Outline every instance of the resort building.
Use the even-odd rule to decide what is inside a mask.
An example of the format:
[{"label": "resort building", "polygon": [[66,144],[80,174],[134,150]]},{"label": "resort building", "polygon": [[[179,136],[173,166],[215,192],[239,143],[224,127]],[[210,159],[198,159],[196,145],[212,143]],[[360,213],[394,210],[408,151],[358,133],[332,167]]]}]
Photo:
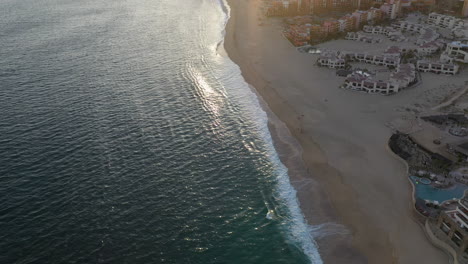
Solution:
[{"label": "resort building", "polygon": [[369,9],[369,12],[370,20],[373,20],[374,22],[378,22],[382,20],[385,14],[383,14],[385,13],[381,10],[373,7]]},{"label": "resort building", "polygon": [[383,81],[379,80],[377,81],[372,79],[368,74],[361,72],[354,72],[345,79],[344,88],[359,91],[363,91],[369,93],[374,93],[389,94],[398,92],[398,88],[387,81]]},{"label": "resort building", "polygon": [[397,46],[390,46],[384,51],[383,55],[386,56],[400,57],[402,53],[406,52],[407,50],[403,48],[403,49]]},{"label": "resort building", "polygon": [[452,33],[455,37],[455,38],[463,40],[468,40],[468,23],[464,23],[466,24],[460,25],[452,29]]},{"label": "resort building", "polygon": [[408,38],[407,38],[400,33],[401,34],[395,35],[393,35],[389,36],[389,40],[397,42],[401,42],[408,41]]},{"label": "resort building", "polygon": [[389,26],[385,27],[379,26],[371,26],[367,25],[363,27],[363,31],[370,34],[381,34],[386,36],[392,41],[402,42],[403,41],[407,41],[408,39],[402,35],[402,32],[394,28]]},{"label": "resort building", "polygon": [[324,22],[323,21],[322,27],[322,31],[327,34],[333,33],[337,33],[339,30],[339,25],[338,21],[332,20],[328,20]]},{"label": "resort building", "polygon": [[377,38],[373,38],[365,36],[357,32],[348,32],[346,37],[344,38],[348,40],[359,41],[367,43],[380,43],[381,41],[381,39]]},{"label": "resort building", "polygon": [[457,41],[449,43],[448,42],[446,49],[439,59],[444,62],[451,62],[455,61],[459,62],[468,63],[468,44],[460,42],[461,41]]},{"label": "resort building", "polygon": [[349,11],[359,9],[364,9],[370,6],[371,1],[367,0],[362,0],[358,1],[356,0],[352,1],[322,0],[310,0],[311,4],[311,8],[314,14],[337,12]]},{"label": "resort building", "polygon": [[401,32],[389,26],[385,27],[379,26],[371,26],[367,25],[363,27],[363,31],[367,33],[374,34],[381,34],[387,36],[396,35],[401,34]]},{"label": "resort building", "polygon": [[390,75],[389,82],[397,86],[401,89],[405,88],[415,83],[416,81],[416,72],[414,64],[407,63],[409,64],[402,64],[398,65],[396,72],[394,72]]},{"label": "resort building", "polygon": [[362,10],[357,10],[353,13],[350,15],[355,18],[354,24],[355,22],[355,28],[359,28],[361,25],[366,24],[372,21],[373,21],[377,22],[383,19],[384,14],[380,9],[372,8],[366,11]]},{"label": "resort building", "polygon": [[400,62],[400,57],[398,56],[382,54],[384,55],[371,55],[364,53],[348,53],[346,54],[351,60],[356,61],[372,64],[384,66],[390,66],[397,67]]},{"label": "resort building", "polygon": [[345,66],[345,61],[346,60],[335,57],[332,58],[324,56],[319,58],[318,63],[322,66],[332,68],[344,68]]},{"label": "resort building", "polygon": [[427,23],[430,24],[444,28],[448,28],[450,29],[458,26],[463,24],[463,20],[453,17],[454,16],[449,16],[436,13],[432,13],[428,15]]},{"label": "resort building", "polygon": [[381,6],[380,9],[388,18],[393,19],[394,19],[398,16],[401,11],[401,1],[399,0],[389,0]]},{"label": "resort building", "polygon": [[357,32],[348,32],[345,38],[345,39],[350,40],[357,40],[361,37],[363,36]]},{"label": "resort building", "polygon": [[321,25],[316,24],[312,24],[314,25],[311,25],[311,38],[314,38],[319,39],[325,37],[326,37],[327,33],[325,33]]},{"label": "resort building", "polygon": [[384,29],[387,27],[377,26],[372,26],[366,25],[363,27],[363,31],[367,33],[374,34],[385,34],[384,31]]},{"label": "resort building", "polygon": [[360,28],[360,27],[363,23],[367,23],[370,19],[368,17],[368,12],[366,11],[358,10],[353,13],[352,14],[352,15],[355,19],[355,28]]},{"label": "resort building", "polygon": [[396,93],[412,84],[416,81],[416,75],[415,68],[413,64],[400,64],[396,72],[392,73],[388,80],[373,80],[370,74],[364,72],[358,71],[351,74],[345,79],[344,88],[359,91],[363,91],[369,93],[378,93],[386,95]]},{"label": "resort building", "polygon": [[418,54],[421,55],[425,56],[433,54],[440,50],[444,45],[444,43],[437,41],[434,41],[430,42],[420,45],[417,49]]},{"label": "resort building", "polygon": [[427,43],[432,42],[436,40],[441,36],[438,32],[433,29],[420,24],[408,22],[406,21],[400,21],[398,22],[393,24],[393,28],[394,27],[402,31],[406,31],[415,32],[420,34],[416,42],[417,45],[423,45]]},{"label": "resort building", "polygon": [[286,30],[284,34],[286,38],[287,38],[296,46],[302,46],[308,44],[309,40],[310,40],[311,30],[311,26],[312,25],[309,24],[305,25],[290,25],[288,30]]},{"label": "resort building", "polygon": [[338,31],[341,32],[347,32],[355,29],[356,18],[350,15],[346,15],[338,20]]},{"label": "resort building", "polygon": [[416,42],[417,45],[423,45],[428,43],[433,42],[439,38],[440,36],[441,35],[434,30],[430,28],[425,28],[427,29],[423,29],[419,37]]},{"label": "resort building", "polygon": [[345,68],[346,64],[345,59],[342,58],[340,54],[333,52],[330,52],[326,53],[321,55],[323,56],[320,56],[317,62],[321,66],[338,69],[339,68]]},{"label": "resort building", "polygon": [[423,25],[406,21],[399,21],[391,25],[393,26],[393,27],[400,30],[415,32],[419,33],[423,33],[423,31],[427,28]]},{"label": "resort building", "polygon": [[453,247],[458,255],[468,254],[468,199],[466,196],[458,201],[457,209],[449,211],[442,212],[438,218],[437,222],[437,226],[447,237],[451,246]]},{"label": "resort building", "polygon": [[420,60],[418,61],[417,62],[417,70],[423,72],[430,72],[440,74],[449,74],[453,75],[457,73],[459,69],[459,66],[455,64],[451,64],[437,63],[421,60]]},{"label": "resort building", "polygon": [[468,230],[468,198],[464,198],[466,199],[460,199],[457,207],[456,210],[452,211],[447,211],[446,214],[453,218],[456,223],[461,227]]}]

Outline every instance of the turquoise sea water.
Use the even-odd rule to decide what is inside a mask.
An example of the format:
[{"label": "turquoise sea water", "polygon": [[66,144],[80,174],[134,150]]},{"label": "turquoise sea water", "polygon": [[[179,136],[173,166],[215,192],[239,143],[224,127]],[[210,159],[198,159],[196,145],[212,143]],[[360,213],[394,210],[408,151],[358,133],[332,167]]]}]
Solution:
[{"label": "turquoise sea water", "polygon": [[0,4],[0,159],[0,263],[321,263],[318,249],[305,224],[284,166],[279,161],[268,132],[266,115],[260,107],[257,99],[241,77],[238,67],[227,58],[218,54],[217,48],[222,38],[228,10],[224,3],[212,0],[2,0]]}]

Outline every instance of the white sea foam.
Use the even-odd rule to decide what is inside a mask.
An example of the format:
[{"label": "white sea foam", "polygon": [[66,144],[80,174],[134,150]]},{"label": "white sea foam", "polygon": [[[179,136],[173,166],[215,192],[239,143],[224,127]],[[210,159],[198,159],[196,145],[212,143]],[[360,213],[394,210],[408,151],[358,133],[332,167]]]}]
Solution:
[{"label": "white sea foam", "polygon": [[229,20],[231,11],[230,7],[226,1],[227,0],[218,0],[218,2],[222,9],[224,14],[225,14],[223,24],[223,30],[220,32],[222,33],[222,37],[218,43],[217,45],[217,49],[218,49],[224,45],[224,40],[226,33],[226,26]]},{"label": "white sea foam", "polygon": [[[278,215],[277,211],[268,207],[266,218],[281,221],[287,228],[288,239],[301,248],[312,264],[321,264],[323,263],[318,250],[318,246],[314,238],[315,234],[320,237],[323,235],[318,231],[328,232],[320,226],[311,227],[307,224],[300,208],[295,189],[291,184],[287,169],[282,163],[274,147],[273,142],[268,126],[268,119],[267,114],[262,108],[256,94],[250,88],[241,75],[241,72],[238,66],[229,60],[226,64],[231,64],[228,83],[227,85],[231,87],[236,82],[236,87],[235,91],[229,91],[229,93],[238,93],[234,96],[237,102],[249,110],[245,114],[255,121],[255,124],[261,137],[265,142],[268,157],[275,167],[276,175],[276,187],[275,194],[281,205],[287,207],[287,216]],[[230,16],[230,8],[228,4],[225,0],[218,0],[225,15],[224,28]],[[218,46],[224,43],[225,31],[221,31],[221,39]]]}]

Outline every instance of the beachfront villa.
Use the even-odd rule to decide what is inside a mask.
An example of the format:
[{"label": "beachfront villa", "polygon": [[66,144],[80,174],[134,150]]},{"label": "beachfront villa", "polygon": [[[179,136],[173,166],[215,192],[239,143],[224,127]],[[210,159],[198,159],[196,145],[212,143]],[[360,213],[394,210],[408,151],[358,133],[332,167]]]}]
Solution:
[{"label": "beachfront villa", "polygon": [[452,33],[456,38],[461,39],[468,39],[468,23],[465,23],[462,25],[457,26],[452,29]]},{"label": "beachfront villa", "polygon": [[414,64],[408,63],[406,64],[399,64],[397,70],[390,75],[389,81],[394,84],[398,85],[399,89],[405,88],[416,82],[416,72]]},{"label": "beachfront villa", "polygon": [[346,60],[360,62],[382,66],[390,67],[391,66],[396,68],[399,67],[401,53],[407,51],[404,49],[402,49],[396,46],[391,46],[386,49],[382,54],[377,55],[373,55],[365,53],[358,52],[336,51],[329,51],[323,52],[317,61],[319,65],[331,68],[344,68],[346,64]]},{"label": "beachfront villa", "polygon": [[387,36],[395,35],[397,34],[401,34],[401,32],[392,27],[388,26],[384,27],[380,26],[372,26],[366,25],[363,27],[363,31],[367,33],[374,34],[381,34]]},{"label": "beachfront villa", "polygon": [[400,64],[397,69],[397,71],[393,72],[388,80],[373,80],[370,74],[360,71],[356,71],[351,74],[345,79],[344,88],[359,91],[363,91],[369,93],[378,93],[386,95],[396,93],[412,84],[416,81],[416,75],[415,68],[413,64]]},{"label": "beachfront villa", "polygon": [[382,66],[387,66],[398,67],[400,61],[400,57],[401,49],[395,46],[388,48],[385,52],[379,55],[373,55],[365,53],[353,52],[348,52],[344,51],[340,52],[334,51],[329,51],[325,52],[319,57],[318,62],[319,65],[331,68],[344,68],[346,63],[346,59],[349,59],[350,61],[354,61],[377,65]]},{"label": "beachfront villa", "polygon": [[444,15],[436,13],[432,13],[428,15],[427,23],[430,24],[444,28],[450,28],[450,29],[463,25],[463,20],[457,18],[452,16]]},{"label": "beachfront villa", "polygon": [[425,56],[433,54],[440,50],[444,45],[444,43],[439,41],[434,41],[420,45],[417,49],[418,54],[421,55]]},{"label": "beachfront villa", "polygon": [[437,40],[440,36],[440,34],[435,30],[426,26],[420,24],[408,22],[409,21],[400,21],[393,24],[393,27],[402,31],[407,31],[419,33],[420,35],[416,42],[417,45],[422,45]]},{"label": "beachfront villa", "polygon": [[398,56],[390,55],[383,53],[385,54],[379,55],[371,55],[366,53],[352,52],[350,53],[346,53],[346,54],[351,60],[360,62],[389,67],[390,66],[397,67],[400,62],[400,57]]},{"label": "beachfront villa", "polygon": [[435,42],[441,35],[435,30],[420,24],[413,23],[405,21],[400,21],[392,25],[394,27],[386,26],[388,27],[374,26],[364,26],[363,29],[364,32],[372,34],[382,34],[388,37],[390,40],[400,42],[409,40],[402,34],[402,31],[406,31],[415,32],[420,34],[416,42],[417,45],[421,46],[426,44]]},{"label": "beachfront villa", "polygon": [[440,60],[443,62],[451,62],[455,61],[459,62],[468,63],[468,44],[458,41],[453,41],[455,42],[448,43],[446,49],[441,55]]},{"label": "beachfront villa", "polygon": [[421,24],[414,23],[407,21],[399,21],[393,24],[392,23],[392,27],[404,31],[408,31],[413,32],[422,33],[427,27]]},{"label": "beachfront villa", "polygon": [[363,91],[369,93],[374,93],[389,94],[398,92],[398,87],[387,81],[377,80],[372,79],[369,74],[361,72],[354,72],[345,79],[344,88],[353,90],[358,91]]},{"label": "beachfront villa", "polygon": [[345,38],[346,39],[348,40],[359,41],[367,43],[380,43],[381,41],[381,39],[368,37],[359,33],[360,32],[348,32]]},{"label": "beachfront villa", "polygon": [[459,69],[458,65],[452,63],[448,63],[432,62],[424,60],[418,60],[417,63],[417,70],[423,72],[430,72],[440,74],[448,74],[453,75],[457,73]]},{"label": "beachfront villa", "polygon": [[427,28],[423,30],[416,42],[417,45],[422,45],[436,41],[440,36],[440,34],[436,31],[430,28]]},{"label": "beachfront villa", "polygon": [[397,30],[392,27],[388,26],[387,27],[377,26],[369,26],[367,25],[363,27],[363,31],[370,34],[381,34],[387,36],[389,40],[397,42],[401,42],[409,40],[402,34],[402,32],[398,30]]},{"label": "beachfront villa", "polygon": [[407,49],[398,47],[399,46],[391,46],[387,48],[383,53],[385,56],[389,56],[400,57],[402,53],[407,52]]},{"label": "beachfront villa", "polygon": [[345,59],[343,59],[340,55],[331,52],[331,53],[324,54],[318,58],[318,63],[321,66],[337,69],[340,68],[345,68],[346,64]]}]

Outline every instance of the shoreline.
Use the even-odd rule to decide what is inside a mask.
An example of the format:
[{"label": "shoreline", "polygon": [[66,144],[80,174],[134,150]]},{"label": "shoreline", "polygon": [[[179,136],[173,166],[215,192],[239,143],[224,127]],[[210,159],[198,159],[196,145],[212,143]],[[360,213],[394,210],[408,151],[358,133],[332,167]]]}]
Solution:
[{"label": "shoreline", "polygon": [[[300,114],[290,107],[287,102],[270,87],[268,81],[257,75],[256,71],[239,55],[235,43],[235,24],[237,7],[232,0],[227,0],[231,10],[231,16],[226,25],[224,47],[230,59],[240,67],[243,77],[259,98],[261,104],[268,116],[270,132],[272,136],[273,143],[283,164],[287,167],[291,183],[296,190],[301,209],[307,223],[312,226],[323,224],[333,224],[337,221],[341,226],[342,219],[336,215],[335,205],[329,198],[330,189],[347,193],[347,197],[355,196],[352,190],[344,185],[339,172],[334,168],[327,164],[326,158],[318,144],[311,140],[307,142],[300,142],[298,135],[301,131],[301,124],[293,119],[285,120],[279,117],[277,111],[281,111],[286,115],[298,116],[300,122]],[[324,263],[362,263],[368,261],[359,248],[348,234],[338,237],[332,235],[323,241],[317,241],[320,255]],[[314,193],[309,190],[300,192],[301,185],[293,183],[304,180],[316,180],[320,183],[330,185],[324,190],[313,190],[319,193]],[[277,126],[285,125],[289,134],[298,144],[300,149],[288,150],[288,144],[283,142],[279,134],[281,129]],[[300,156],[296,160],[285,157],[297,150]],[[357,205],[350,200],[345,204],[357,210]],[[347,253],[342,256],[335,255],[334,250],[339,250]],[[322,199],[319,203],[310,203],[311,199]],[[382,258],[381,253],[375,253],[375,259]],[[325,250],[323,246],[333,247],[333,250]],[[273,119],[278,119],[282,124],[274,123]],[[311,175],[310,170],[321,171]],[[308,152],[303,148],[304,143],[308,146]],[[330,177],[327,183],[323,177]],[[344,225],[342,229],[350,229]],[[353,233],[352,229],[346,232]],[[300,172],[294,173],[295,169]]]},{"label": "shoreline", "polygon": [[[296,190],[302,212],[306,220],[311,226],[338,223],[340,226],[342,223],[351,234],[333,234],[325,238],[318,239],[319,251],[325,263],[415,263],[415,259],[426,263],[439,263],[443,256],[446,261],[449,259],[426,240],[423,230],[417,227],[416,231],[414,228],[418,224],[411,218],[411,199],[407,199],[413,191],[409,184],[401,162],[388,153],[387,141],[371,141],[382,145],[373,145],[372,148],[379,148],[380,153],[382,150],[393,159],[393,165],[399,163],[395,169],[395,174],[404,174],[397,187],[403,188],[390,194],[406,193],[406,197],[400,199],[400,215],[402,210],[406,212],[403,216],[397,215],[385,221],[394,222],[393,227],[387,228],[375,219],[383,219],[373,210],[375,203],[363,205],[363,200],[373,195],[363,197],[362,189],[357,189],[351,183],[353,174],[347,175],[345,168],[353,165],[347,164],[344,157],[331,153],[329,144],[322,144],[321,138],[328,136],[332,142],[339,133],[331,136],[313,132],[317,124],[324,120],[327,115],[336,115],[332,110],[327,112],[326,101],[336,99],[326,94],[325,104],[323,100],[323,95],[318,92],[315,95],[322,95],[320,98],[311,99],[311,106],[314,101],[318,107],[315,106],[304,108],[307,112],[301,110],[291,98],[303,97],[299,88],[291,95],[291,92],[281,87],[285,83],[297,81],[290,76],[278,76],[271,72],[261,57],[263,53],[274,57],[274,53],[278,48],[285,49],[285,44],[276,45],[276,43],[269,42],[272,34],[277,34],[281,38],[279,29],[271,29],[272,26],[268,26],[269,31],[276,30],[276,32],[264,33],[265,29],[257,25],[256,6],[260,3],[258,1],[241,1],[227,0],[231,10],[231,16],[226,26],[224,47],[231,60],[241,68],[242,75],[247,83],[255,89],[260,101],[265,100],[269,110],[285,124],[291,135],[300,144],[302,169],[297,170],[297,161],[288,160],[287,147],[278,135],[278,127],[272,121],[268,112],[270,132],[281,160],[288,169],[290,180]],[[415,246],[415,253],[404,245],[398,245],[399,241],[417,233],[417,237],[401,244],[408,244],[416,241],[422,245]],[[344,144],[350,144],[343,148],[352,148],[365,149],[370,146],[358,141],[345,141]],[[318,181],[320,189],[304,187],[297,183],[304,180]],[[417,256],[418,249],[430,250],[426,256]],[[347,129],[346,124],[337,124],[330,125],[333,128]],[[284,58],[285,64],[293,62],[293,58]],[[269,47],[260,44],[271,43],[273,47],[266,51]],[[339,143],[332,147],[332,151],[340,147]],[[291,54],[291,46],[284,53]],[[406,226],[403,228],[398,226],[403,221]],[[405,183],[402,187],[401,180]],[[383,131],[388,134],[390,131]],[[389,198],[384,196],[381,199]],[[321,199],[317,202],[314,199]],[[362,171],[361,167],[357,171]],[[242,17],[242,20],[236,18]]]}]

